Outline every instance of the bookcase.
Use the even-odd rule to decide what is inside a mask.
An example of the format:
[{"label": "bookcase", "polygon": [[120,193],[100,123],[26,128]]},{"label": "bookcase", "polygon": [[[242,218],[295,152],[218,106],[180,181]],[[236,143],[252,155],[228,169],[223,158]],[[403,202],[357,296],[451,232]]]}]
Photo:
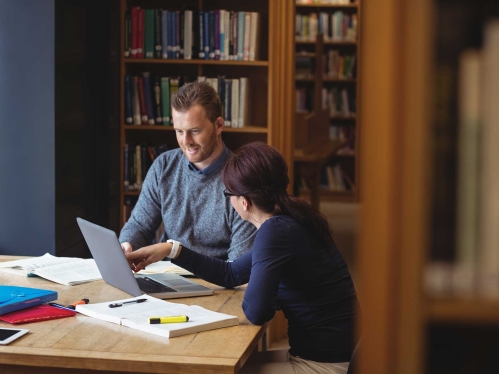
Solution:
[{"label": "bookcase", "polygon": [[[142,155],[149,158],[149,151],[158,151],[159,146],[169,149],[178,147],[172,124],[138,121],[138,124],[128,123],[127,100],[127,84],[124,77],[143,77],[146,72],[151,76],[175,78],[185,82],[198,79],[198,77],[215,78],[223,77],[228,80],[247,78],[248,86],[248,114],[243,127],[225,127],[222,136],[224,143],[233,151],[243,144],[253,141],[261,141],[274,146],[281,151],[288,163],[292,163],[289,128],[292,123],[291,111],[293,98],[287,94],[292,77],[291,59],[286,57],[291,53],[291,40],[284,37],[292,33],[292,3],[285,0],[269,1],[259,0],[248,3],[239,3],[223,0],[188,0],[184,1],[156,0],[140,0],[132,1],[120,0],[121,55],[120,60],[121,83],[120,88],[120,137],[121,153],[120,178],[122,182],[119,191],[121,204],[123,208],[120,217],[121,226],[125,222],[130,210],[140,193],[140,181],[134,188],[126,187],[125,180],[127,172],[126,157],[129,161],[136,156],[129,152],[125,158],[125,145],[131,149],[147,146],[145,153],[136,149]],[[184,22],[184,17],[178,18],[186,9],[192,11],[194,21],[192,29],[194,46],[199,35],[196,22],[198,11],[219,15],[219,9],[235,13],[259,13],[259,29],[256,35],[257,57],[253,59],[213,58],[200,59],[197,50],[193,50],[190,59],[169,55],[152,55],[150,59],[143,50],[142,56],[136,54],[125,57],[130,45],[129,30],[133,11],[138,7],[146,12],[143,20],[146,34],[151,9],[158,10],[165,10],[177,17],[177,22]],[[181,32],[169,30],[171,36],[175,34],[173,44],[179,45],[178,39],[190,39]],[[186,30],[181,23],[177,30]],[[143,37],[147,44],[148,35]],[[160,30],[161,26],[156,25],[156,30]],[[206,31],[211,24],[207,23]]]},{"label": "bookcase", "polygon": [[[363,3],[362,56],[368,63],[361,65],[360,105],[363,121],[361,186],[360,197],[362,204],[358,251],[358,289],[362,310],[362,348],[359,353],[360,373],[498,373],[499,363],[496,352],[496,343],[499,336],[499,305],[497,292],[485,296],[479,282],[468,294],[446,287],[445,272],[440,280],[442,290],[436,294],[426,283],[428,271],[439,260],[455,270],[460,261],[456,226],[459,216],[457,195],[463,184],[458,177],[463,163],[456,162],[462,155],[459,147],[463,110],[469,111],[474,95],[471,89],[463,89],[462,83],[480,86],[481,100],[477,101],[485,132],[491,123],[496,132],[499,127],[497,111],[498,83],[497,65],[499,25],[486,29],[489,20],[499,17],[499,4],[483,1],[406,0],[374,0]],[[467,49],[480,50],[490,64],[480,69],[481,78],[463,69],[463,58]],[[498,246],[475,245],[470,248],[479,258],[487,252],[497,253]],[[495,205],[493,191],[483,200],[486,205]],[[483,187],[495,186],[493,181],[483,181],[483,166],[480,178]],[[488,217],[480,216],[481,229]],[[489,137],[484,136],[481,140],[485,148]],[[495,166],[489,176],[498,176]],[[483,264],[477,261],[479,275]]]},{"label": "bookcase", "polygon": [[[314,1],[295,0],[295,83],[297,122],[295,126],[299,133],[300,117],[307,113],[318,112],[327,108],[329,119],[329,132],[322,135],[332,141],[342,142],[342,144],[327,161],[322,171],[320,181],[320,196],[328,200],[353,202],[358,200],[358,190],[360,178],[360,149],[359,145],[360,133],[359,113],[357,104],[358,100],[359,74],[357,67],[359,63],[360,37],[360,0],[331,1],[323,0]],[[295,186],[299,194],[305,196],[310,194],[314,187],[304,180],[295,180]],[[320,33],[322,37],[321,50],[317,49],[317,37]],[[295,134],[297,148],[301,148],[298,144],[300,134]]]}]

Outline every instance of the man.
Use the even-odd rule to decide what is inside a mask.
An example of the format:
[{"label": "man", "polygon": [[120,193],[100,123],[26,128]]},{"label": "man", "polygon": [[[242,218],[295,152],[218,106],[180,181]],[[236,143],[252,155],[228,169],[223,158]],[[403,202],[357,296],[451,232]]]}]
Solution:
[{"label": "man", "polygon": [[221,177],[223,166],[231,153],[225,146],[221,137],[224,124],[220,99],[213,87],[206,82],[193,82],[183,86],[172,96],[172,116],[177,139],[180,148],[165,152],[154,161],[145,178],[139,198],[130,218],[121,231],[119,239],[125,253],[150,245],[160,224],[164,223],[165,233],[162,240],[173,239],[196,251],[216,258],[234,260],[251,248],[255,231],[254,226],[242,220],[223,194],[224,187]]}]

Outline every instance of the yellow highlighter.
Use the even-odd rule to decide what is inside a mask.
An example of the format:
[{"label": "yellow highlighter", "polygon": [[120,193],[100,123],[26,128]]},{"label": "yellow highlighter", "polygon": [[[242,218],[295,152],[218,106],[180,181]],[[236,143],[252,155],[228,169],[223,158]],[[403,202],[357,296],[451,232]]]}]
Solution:
[{"label": "yellow highlighter", "polygon": [[148,320],[149,324],[156,324],[175,323],[189,322],[189,317],[184,315],[180,316],[175,316],[155,317],[149,317]]}]

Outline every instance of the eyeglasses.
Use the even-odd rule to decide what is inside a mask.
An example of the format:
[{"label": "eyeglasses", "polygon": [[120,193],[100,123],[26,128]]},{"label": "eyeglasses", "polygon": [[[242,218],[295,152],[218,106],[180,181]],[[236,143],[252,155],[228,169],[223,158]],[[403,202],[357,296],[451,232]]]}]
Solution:
[{"label": "eyeglasses", "polygon": [[225,197],[238,196],[237,194],[232,193],[226,189],[224,189],[223,193]]}]

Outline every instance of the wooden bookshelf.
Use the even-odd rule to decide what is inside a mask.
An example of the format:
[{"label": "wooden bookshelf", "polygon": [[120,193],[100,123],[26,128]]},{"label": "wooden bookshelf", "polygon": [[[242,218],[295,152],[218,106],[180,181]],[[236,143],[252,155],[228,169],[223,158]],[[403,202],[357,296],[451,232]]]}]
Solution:
[{"label": "wooden bookshelf", "polygon": [[[225,127],[222,137],[224,142],[230,149],[235,150],[240,146],[250,141],[261,141],[273,145],[281,151],[288,163],[292,163],[292,150],[288,128],[292,125],[291,111],[293,98],[284,94],[289,92],[289,83],[292,79],[292,41],[287,37],[293,30],[293,4],[286,0],[271,1],[267,0],[258,0],[248,4],[235,4],[231,1],[189,0],[182,1],[138,0],[132,1],[120,0],[120,25],[121,45],[120,66],[121,78],[128,74],[140,75],[144,70],[160,76],[187,76],[192,77],[203,76],[210,77],[225,76],[229,78],[248,77],[250,85],[250,102],[252,106],[249,119],[250,125],[241,128]],[[191,59],[133,58],[124,56],[125,32],[125,14],[133,6],[139,6],[144,9],[182,10],[186,5],[202,10],[224,9],[234,11],[258,12],[260,16],[259,57],[254,61],[222,60],[212,60],[198,59],[196,54]],[[130,125],[125,123],[125,91],[124,82],[120,82],[120,142],[122,154],[125,144],[147,143],[153,145],[164,143],[171,149],[178,147],[173,127],[160,125]],[[123,205],[126,197],[137,197],[140,191],[125,191],[121,181],[119,188],[120,200]],[[120,180],[124,181],[124,157],[121,153]],[[123,210],[120,214],[120,222],[124,221]]]},{"label": "wooden bookshelf", "polygon": [[[356,104],[356,111],[348,114],[335,115],[330,118],[330,125],[338,131],[345,126],[355,128],[347,132],[354,138],[355,154],[351,155],[339,155],[335,157],[329,157],[326,166],[338,165],[347,174],[356,187],[350,190],[347,182],[347,191],[332,191],[325,189],[319,189],[319,196],[328,201],[355,202],[359,201],[360,163],[360,134],[361,128],[359,118],[359,98],[358,94],[360,84],[358,67],[360,60],[360,2],[349,4],[295,4],[295,16],[301,15],[304,29],[309,29],[308,21],[304,21],[305,17],[315,13],[319,18],[321,13],[327,14],[329,25],[332,25],[332,13],[341,12],[348,16],[357,15],[357,32],[354,40],[345,36],[323,35],[319,49],[313,36],[305,34],[294,37],[295,59],[306,58],[316,62],[311,63],[312,74],[308,76],[304,74],[295,74],[295,89],[299,90],[305,88],[310,96],[306,111],[311,112],[318,110],[321,105],[322,88],[329,90],[333,89],[345,89],[353,97]],[[355,66],[352,76],[344,77],[340,72],[335,76],[333,72],[327,72],[323,62],[316,60],[323,60],[322,56],[332,50],[337,50],[342,57],[346,55],[355,56]],[[308,193],[304,188],[302,196],[307,197]],[[325,138],[329,137],[329,133],[325,133]],[[295,134],[295,138],[302,135]],[[301,111],[304,108],[296,108]],[[295,121],[299,121],[299,115]],[[299,126],[298,122],[295,126]]]}]

